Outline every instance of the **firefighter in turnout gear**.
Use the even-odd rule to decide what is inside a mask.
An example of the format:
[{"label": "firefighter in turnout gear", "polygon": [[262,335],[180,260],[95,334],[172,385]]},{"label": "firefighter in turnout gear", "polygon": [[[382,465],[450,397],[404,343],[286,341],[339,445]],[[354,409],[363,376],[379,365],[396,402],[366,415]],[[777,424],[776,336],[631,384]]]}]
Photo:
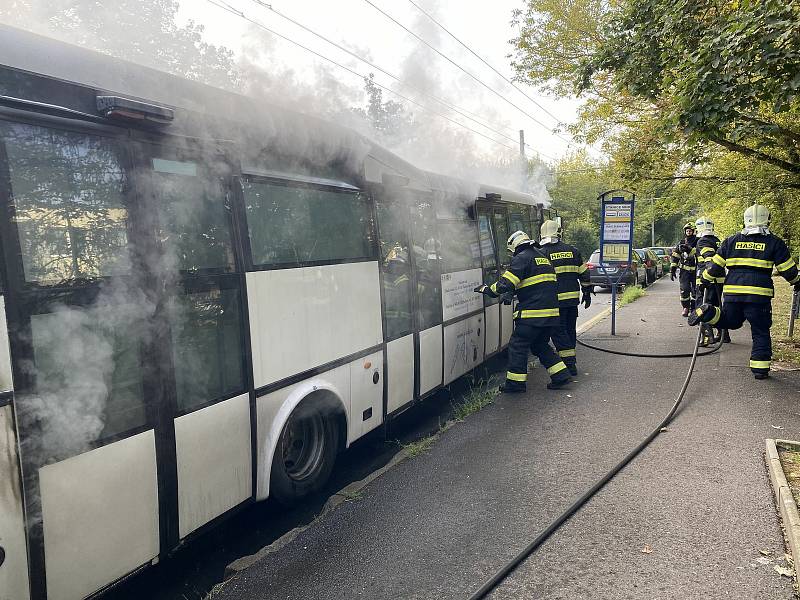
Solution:
[{"label": "firefighter in turnout gear", "polygon": [[554,330],[560,326],[556,274],[549,260],[534,245],[527,234],[518,230],[508,238],[507,247],[513,256],[510,266],[492,286],[482,285],[473,290],[493,297],[516,294],[518,302],[514,315],[514,329],[508,348],[508,368],[506,382],[500,387],[500,391],[508,393],[520,393],[526,390],[528,358],[529,351],[536,355],[543,367],[547,369],[551,379],[547,385],[548,389],[557,389],[570,382],[570,375],[566,366],[549,345]]},{"label": "firefighter in turnout gear", "polygon": [[553,344],[573,377],[578,374],[576,363],[576,323],[578,315],[578,304],[583,303],[585,309],[590,306],[593,287],[590,283],[590,279],[587,265],[583,262],[580,252],[573,246],[566,244],[561,239],[562,233],[557,221],[547,219],[542,225],[540,231],[540,249],[549,259],[556,272],[559,309],[561,327],[556,330],[552,338]]},{"label": "firefighter in turnout gear", "polygon": [[772,323],[771,300],[774,295],[772,272],[774,267],[796,289],[800,289],[800,273],[784,241],[769,232],[770,213],[767,207],[755,204],[744,212],[744,230],[729,237],[722,243],[702,276],[703,286],[713,284],[716,280],[724,275],[723,298],[723,308],[706,303],[696,309],[688,321],[691,326],[703,322],[724,329],[738,329],[746,319],[750,323],[753,342],[749,366],[756,379],[768,378],[772,355],[770,329]]},{"label": "firefighter in turnout gear", "polygon": [[697,265],[696,254],[697,239],[693,223],[687,222],[683,227],[684,237],[678,245],[672,251],[670,276],[673,282],[678,271],[680,287],[680,298],[684,317],[689,315],[690,310],[694,308],[694,299],[696,292],[696,286],[695,282]]},{"label": "firefighter in turnout gear", "polygon": [[[722,302],[722,292],[724,277],[716,278],[706,286],[701,285],[702,274],[711,263],[711,259],[717,251],[721,242],[714,232],[714,224],[712,220],[704,215],[695,220],[695,225],[698,238],[697,245],[697,270],[696,281],[697,295],[695,305],[703,304],[703,296],[705,292],[705,302],[720,307]],[[717,329],[718,335],[713,337],[713,328],[709,325],[704,325],[705,330],[701,345],[705,346],[719,341],[719,336],[722,336],[724,343],[730,343],[729,331]]]}]

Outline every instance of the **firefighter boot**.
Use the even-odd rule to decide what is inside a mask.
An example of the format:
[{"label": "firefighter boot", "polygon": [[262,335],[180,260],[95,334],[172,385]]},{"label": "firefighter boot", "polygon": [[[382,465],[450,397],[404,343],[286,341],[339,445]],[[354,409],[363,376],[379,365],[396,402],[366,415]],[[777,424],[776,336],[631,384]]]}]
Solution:
[{"label": "firefighter boot", "polygon": [[683,317],[687,317],[689,314],[689,309],[690,308],[687,307],[683,308],[682,315]]}]

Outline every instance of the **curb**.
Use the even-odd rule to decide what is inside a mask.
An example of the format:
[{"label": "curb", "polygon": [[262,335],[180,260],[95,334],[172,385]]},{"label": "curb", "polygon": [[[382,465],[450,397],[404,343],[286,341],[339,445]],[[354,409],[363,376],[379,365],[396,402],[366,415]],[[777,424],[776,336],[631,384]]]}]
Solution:
[{"label": "curb", "polygon": [[776,439],[765,439],[766,449],[765,458],[771,482],[782,521],[788,548],[792,558],[792,569],[800,556],[800,514],[791,492],[780,462],[777,446],[789,447],[793,449],[800,449],[800,442]]},{"label": "curb", "polygon": [[576,328],[576,335],[580,335],[584,333],[590,329],[594,326],[599,322],[607,317],[611,314],[611,307],[605,309],[587,321]]}]

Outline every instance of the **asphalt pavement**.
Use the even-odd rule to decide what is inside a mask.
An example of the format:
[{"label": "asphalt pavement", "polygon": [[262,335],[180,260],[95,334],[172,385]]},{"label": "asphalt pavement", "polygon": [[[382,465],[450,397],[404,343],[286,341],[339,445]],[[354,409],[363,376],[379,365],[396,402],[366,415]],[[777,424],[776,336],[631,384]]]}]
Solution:
[{"label": "asphalt pavement", "polygon": [[[366,487],[359,496],[321,517],[286,544],[265,554],[213,592],[212,600],[247,599],[466,598],[645,436],[669,409],[683,382],[689,359],[648,359],[623,357],[578,348],[580,378],[566,390],[546,391],[546,373],[540,367],[531,373],[527,396],[499,396],[495,403],[446,431],[428,452],[398,464]],[[776,372],[768,381],[756,382],[747,369],[749,331],[737,331],[722,353],[700,358],[684,404],[671,426],[499,587],[492,598],[596,599],[793,598],[792,582],[773,568],[783,563],[784,544],[764,465],[763,450],[765,437],[798,438],[800,427],[800,372]],[[641,299],[618,311],[618,338],[610,339],[607,318],[582,335],[587,341],[617,349],[645,352],[690,352],[696,332],[680,316],[677,284],[662,279]]]}]

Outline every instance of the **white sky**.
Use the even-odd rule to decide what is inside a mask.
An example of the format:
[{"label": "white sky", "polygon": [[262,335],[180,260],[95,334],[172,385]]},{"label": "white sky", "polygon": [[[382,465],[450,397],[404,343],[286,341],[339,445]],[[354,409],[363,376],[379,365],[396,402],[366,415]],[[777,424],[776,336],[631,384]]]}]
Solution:
[{"label": "white sky", "polygon": [[[486,89],[420,43],[377,11],[364,0],[274,0],[271,4],[275,9],[406,80],[412,80],[427,91],[481,117],[516,141],[519,129],[525,129],[526,141],[548,162],[569,152],[573,147]],[[510,23],[512,10],[522,5],[522,0],[414,0],[418,4],[508,78],[512,76],[508,55],[512,49],[508,41],[516,35]],[[181,0],[180,18],[191,19],[203,25],[208,42],[225,45],[240,55],[246,34],[263,36],[265,43],[273,44],[275,66],[290,66],[300,80],[311,82],[323,72],[356,89],[363,88],[363,82],[356,77],[290,44],[203,0]],[[558,124],[555,120],[510,86],[419,12],[408,0],[370,0],[519,107],[551,128]],[[363,74],[375,71],[370,67],[288,22],[253,0],[226,0],[229,4],[270,28]],[[385,75],[375,72],[376,81],[420,101],[431,108],[516,148],[518,143],[504,139],[407,88],[402,88]],[[555,99],[538,94],[534,89],[517,84],[564,123],[574,121],[578,102],[573,99]],[[507,150],[475,136],[484,151]],[[410,106],[411,112],[420,112],[420,107]],[[384,99],[400,100],[385,93]],[[270,64],[260,64],[266,70]]]}]

